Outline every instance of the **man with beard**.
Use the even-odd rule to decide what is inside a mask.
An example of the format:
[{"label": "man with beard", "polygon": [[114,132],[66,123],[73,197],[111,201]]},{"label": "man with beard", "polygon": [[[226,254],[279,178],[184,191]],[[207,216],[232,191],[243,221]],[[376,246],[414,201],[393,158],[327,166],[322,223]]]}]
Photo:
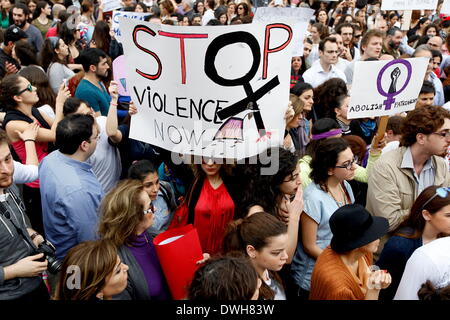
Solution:
[{"label": "man with beard", "polygon": [[27,17],[29,17],[30,13],[29,9],[25,4],[21,3],[17,3],[12,10],[12,17],[15,25],[22,29],[27,35],[29,43],[35,48],[37,53],[41,51],[43,44],[43,40],[41,32],[35,26],[31,24],[27,21]]},{"label": "man with beard", "polygon": [[341,35],[343,43],[344,54],[341,56],[344,58],[348,60],[348,61],[352,61],[354,59],[359,59],[360,54],[358,49],[354,47],[353,40],[354,33],[355,29],[353,25],[349,23],[340,23],[336,28],[336,33],[340,35]]},{"label": "man with beard", "polygon": [[[13,25],[6,30],[4,34],[4,41],[1,45],[0,52],[0,79],[7,75],[16,73],[20,68],[20,63],[16,59],[12,57],[12,52],[14,48],[17,41],[25,41],[28,37],[26,33],[17,26]],[[1,109],[5,108],[0,108]]]},{"label": "man with beard", "polygon": [[13,178],[14,166],[5,131],[0,130],[0,300],[6,300],[17,299],[30,301],[49,300],[48,292],[46,286],[39,275],[47,269],[47,260],[41,261],[43,254],[35,254],[35,250],[39,244],[44,241],[43,237],[33,230],[30,225],[25,213],[24,205],[19,195],[19,191],[13,183]]},{"label": "man with beard", "polygon": [[76,89],[75,96],[80,99],[88,102],[95,112],[95,116],[107,116],[111,99],[111,98],[106,88],[102,82],[107,77],[109,69],[110,68],[107,62],[107,56],[105,52],[96,48],[90,48],[85,50],[80,54],[79,58],[85,72],[85,76],[80,82]]},{"label": "man with beard", "polygon": [[392,28],[388,30],[383,46],[382,54],[388,54],[394,57],[394,59],[399,59],[401,54],[399,49],[402,41],[403,35],[402,31],[398,28],[396,27],[392,27]]}]

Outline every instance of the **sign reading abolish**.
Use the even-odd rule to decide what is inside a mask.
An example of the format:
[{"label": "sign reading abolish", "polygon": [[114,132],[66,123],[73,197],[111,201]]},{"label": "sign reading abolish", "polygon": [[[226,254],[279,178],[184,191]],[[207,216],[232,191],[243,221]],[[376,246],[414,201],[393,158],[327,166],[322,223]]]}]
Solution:
[{"label": "sign reading abolish", "polygon": [[278,146],[282,144],[285,124],[284,115],[288,105],[292,28],[282,23],[237,25],[222,27],[179,27],[138,22],[132,19],[120,19],[126,63],[127,87],[139,111],[132,119],[130,133],[131,138],[143,141],[177,153],[219,158],[240,159],[259,154],[271,146]]},{"label": "sign reading abolish", "polygon": [[381,10],[434,10],[437,8],[438,0],[382,0]]},{"label": "sign reading abolish", "polygon": [[119,19],[122,17],[144,21],[144,19],[150,15],[152,14],[148,13],[142,13],[123,11],[113,11],[112,18],[112,28],[114,33],[117,40],[117,41],[122,42],[122,32],[119,23]]},{"label": "sign reading abolish", "polygon": [[272,23],[282,21],[291,25],[293,30],[292,51],[292,56],[303,56],[303,43],[309,22],[314,13],[314,9],[304,8],[292,8],[270,7],[258,7],[252,22],[263,23]]},{"label": "sign reading abolish", "polygon": [[429,58],[412,58],[408,59],[401,59],[389,61],[360,61],[356,62],[347,117],[349,119],[390,115],[414,109],[423,81],[428,65]]}]

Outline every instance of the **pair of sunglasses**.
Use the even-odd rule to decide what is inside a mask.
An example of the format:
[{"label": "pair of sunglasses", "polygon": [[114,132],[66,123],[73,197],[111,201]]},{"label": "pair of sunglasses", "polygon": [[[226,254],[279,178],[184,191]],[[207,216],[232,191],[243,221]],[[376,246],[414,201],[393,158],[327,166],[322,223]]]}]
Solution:
[{"label": "pair of sunglasses", "polygon": [[425,206],[438,196],[442,198],[446,198],[448,195],[450,191],[450,187],[441,187],[437,189],[436,188],[436,193],[428,200],[426,201],[422,207],[422,211],[425,207]]},{"label": "pair of sunglasses", "polygon": [[24,89],[18,92],[17,95],[19,95],[26,91],[32,92],[33,90],[33,88],[30,82],[27,87]]}]

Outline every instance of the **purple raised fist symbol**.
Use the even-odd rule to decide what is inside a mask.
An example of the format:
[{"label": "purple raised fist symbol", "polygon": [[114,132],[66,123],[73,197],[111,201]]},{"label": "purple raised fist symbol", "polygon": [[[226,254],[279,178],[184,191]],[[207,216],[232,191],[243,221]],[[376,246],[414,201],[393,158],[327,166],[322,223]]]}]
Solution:
[{"label": "purple raised fist symbol", "polygon": [[[394,97],[401,93],[407,86],[411,78],[412,72],[412,68],[411,64],[407,61],[402,59],[397,59],[399,60],[394,60],[386,64],[380,71],[377,78],[377,89],[379,93],[383,96],[388,98],[382,102],[385,106],[385,110],[390,110],[395,101]],[[405,82],[402,87],[398,90],[396,90],[398,80],[401,74],[401,71],[399,67],[397,67],[391,72],[390,76],[391,82],[389,87],[388,92],[384,91],[382,84],[382,80],[384,72],[391,66],[396,64],[402,64],[406,67],[407,71],[407,77]]]}]

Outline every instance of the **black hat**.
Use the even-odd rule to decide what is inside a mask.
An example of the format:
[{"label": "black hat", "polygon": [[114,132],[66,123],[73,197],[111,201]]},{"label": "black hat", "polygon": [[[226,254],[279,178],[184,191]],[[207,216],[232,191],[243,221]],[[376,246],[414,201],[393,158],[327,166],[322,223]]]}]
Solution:
[{"label": "black hat", "polygon": [[329,220],[330,228],[333,234],[331,242],[331,247],[335,252],[342,253],[356,249],[368,244],[380,238],[388,232],[389,223],[387,219],[382,217],[374,217],[362,206],[358,204],[349,204],[341,207],[333,213]]},{"label": "black hat", "polygon": [[15,42],[25,38],[28,38],[28,36],[22,29],[15,25],[11,25],[5,32],[4,39],[4,44],[7,45],[9,41],[14,42]]}]

